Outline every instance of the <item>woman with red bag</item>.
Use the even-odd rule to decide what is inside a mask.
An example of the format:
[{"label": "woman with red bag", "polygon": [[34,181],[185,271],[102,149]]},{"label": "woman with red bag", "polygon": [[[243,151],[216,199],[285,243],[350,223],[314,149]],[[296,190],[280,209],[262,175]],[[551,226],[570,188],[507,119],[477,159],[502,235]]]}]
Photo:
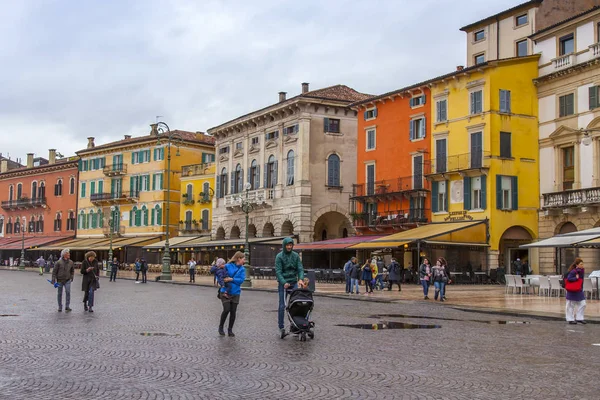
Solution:
[{"label": "woman with red bag", "polygon": [[585,295],[583,291],[584,265],[582,258],[576,258],[573,264],[569,268],[564,280],[565,281],[566,299],[566,319],[569,324],[578,324],[576,323],[586,324],[584,317],[584,312],[586,305]]}]

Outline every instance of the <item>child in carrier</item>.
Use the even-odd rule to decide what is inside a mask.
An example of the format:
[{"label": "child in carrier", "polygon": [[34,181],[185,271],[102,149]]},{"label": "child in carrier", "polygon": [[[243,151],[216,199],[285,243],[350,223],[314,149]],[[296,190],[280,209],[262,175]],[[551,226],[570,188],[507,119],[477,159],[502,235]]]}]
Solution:
[{"label": "child in carrier", "polygon": [[[228,275],[225,266],[226,263],[224,259],[218,258],[216,261],[215,265],[211,267],[210,272],[215,274],[216,279],[219,286],[218,295],[217,297],[220,298],[222,297],[226,299],[230,299],[229,290],[230,292],[231,282],[224,282],[224,280]],[[221,293],[220,288],[225,288],[225,291]]]}]

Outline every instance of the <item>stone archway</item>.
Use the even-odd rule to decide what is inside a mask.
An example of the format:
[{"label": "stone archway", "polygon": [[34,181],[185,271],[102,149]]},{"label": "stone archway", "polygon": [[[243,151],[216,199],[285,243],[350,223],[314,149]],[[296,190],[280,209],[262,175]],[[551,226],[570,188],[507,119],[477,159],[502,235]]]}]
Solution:
[{"label": "stone archway", "polygon": [[282,224],[281,231],[281,236],[292,236],[294,231],[294,227],[291,221],[287,220]]},{"label": "stone archway", "polygon": [[237,225],[235,225],[231,228],[230,235],[230,239],[239,239],[241,234],[240,229]]},{"label": "stone archway", "polygon": [[313,240],[317,241],[333,239],[344,237],[348,232],[352,231],[352,225],[349,219],[342,213],[335,211],[331,211],[323,214],[315,222],[313,234]]},{"label": "stone archway", "polygon": [[248,238],[256,238],[257,236],[257,229],[255,225],[254,224],[250,224],[248,227]]},{"label": "stone archway", "polygon": [[216,240],[224,240],[225,238],[225,230],[222,226],[218,228],[216,232]]},{"label": "stone archway", "polygon": [[573,222],[567,221],[566,221],[557,226],[555,230],[555,234],[563,234],[577,232],[578,230],[576,226]]},{"label": "stone archway", "polygon": [[519,248],[519,246],[526,244],[531,243],[534,237],[533,233],[526,228],[521,226],[512,226],[504,231],[499,243],[499,265],[504,266],[507,274],[514,274],[513,265],[517,258],[523,263],[527,262],[529,265],[530,261],[529,250]]},{"label": "stone archway", "polygon": [[262,237],[274,237],[274,233],[275,231],[274,227],[272,223],[269,222],[265,224],[263,228],[263,232]]}]

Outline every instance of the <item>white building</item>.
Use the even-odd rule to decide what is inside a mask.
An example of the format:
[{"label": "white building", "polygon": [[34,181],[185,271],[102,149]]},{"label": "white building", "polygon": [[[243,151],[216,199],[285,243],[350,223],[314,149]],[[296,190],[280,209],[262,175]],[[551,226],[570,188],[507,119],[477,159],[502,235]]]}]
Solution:
[{"label": "white building", "polygon": [[349,199],[356,176],[357,113],[346,107],[349,103],[370,97],[341,84],[309,92],[308,83],[303,83],[301,95],[286,100],[286,92],[280,92],[278,103],[240,117],[208,130],[216,139],[216,193],[213,206],[212,235],[216,240],[244,238],[245,216],[241,208],[241,199],[246,196],[245,185],[250,184],[248,195],[253,208],[250,217],[248,237],[269,237],[295,234],[303,242],[343,237],[352,233],[353,229],[348,212]]}]

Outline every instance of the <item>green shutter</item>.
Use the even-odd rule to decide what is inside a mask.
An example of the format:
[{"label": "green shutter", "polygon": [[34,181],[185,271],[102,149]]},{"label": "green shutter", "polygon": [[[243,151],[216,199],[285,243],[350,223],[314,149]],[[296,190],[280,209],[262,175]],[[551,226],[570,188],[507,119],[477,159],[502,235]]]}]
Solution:
[{"label": "green shutter", "polygon": [[93,195],[96,193],[96,182],[92,181],[90,184],[90,194]]},{"label": "green shutter", "polygon": [[160,156],[161,160],[164,160],[164,150],[165,150],[163,146],[160,150]]},{"label": "green shutter", "polygon": [[81,198],[85,198],[86,196],[86,184],[85,182],[81,184]]},{"label": "green shutter", "polygon": [[448,212],[449,210],[449,203],[450,187],[448,179],[447,181],[446,179],[445,184],[446,188],[445,189],[444,203],[445,207],[445,211]]},{"label": "green shutter", "polygon": [[463,209],[466,210],[471,210],[472,208],[471,191],[471,178],[469,177],[465,177],[463,181],[463,193],[464,191],[463,200]]},{"label": "green shutter", "polygon": [[598,88],[599,87],[595,86],[589,88],[589,108],[590,110],[594,109],[598,107]]},{"label": "green shutter", "polygon": [[78,168],[80,172],[83,170],[83,161],[80,159],[78,163]]},{"label": "green shutter", "polygon": [[129,226],[131,227],[133,223],[133,216],[134,214],[133,209],[129,211]]},{"label": "green shutter", "polygon": [[146,208],[142,210],[143,216],[143,224],[144,226],[148,226],[148,209]]},{"label": "green shutter", "polygon": [[152,179],[152,190],[156,190],[156,174],[153,174]]},{"label": "green shutter", "polygon": [[152,226],[155,225],[155,212],[156,212],[155,208],[152,208],[151,213],[151,224]]},{"label": "green shutter", "polygon": [[512,210],[518,210],[518,178],[517,176],[513,176],[512,178],[511,176],[511,182],[512,206]]},{"label": "green shutter", "polygon": [[102,180],[98,182],[98,193],[103,193],[103,182]]},{"label": "green shutter", "polygon": [[432,182],[432,197],[431,202],[432,212],[438,212],[439,208],[438,203],[438,194],[439,192],[438,187],[438,183],[439,182],[436,181]]},{"label": "green shutter", "polygon": [[487,207],[487,176],[485,175],[480,176],[481,182],[481,209],[485,210]]},{"label": "green shutter", "polygon": [[497,174],[496,179],[496,208],[498,209],[502,209],[502,176]]}]

